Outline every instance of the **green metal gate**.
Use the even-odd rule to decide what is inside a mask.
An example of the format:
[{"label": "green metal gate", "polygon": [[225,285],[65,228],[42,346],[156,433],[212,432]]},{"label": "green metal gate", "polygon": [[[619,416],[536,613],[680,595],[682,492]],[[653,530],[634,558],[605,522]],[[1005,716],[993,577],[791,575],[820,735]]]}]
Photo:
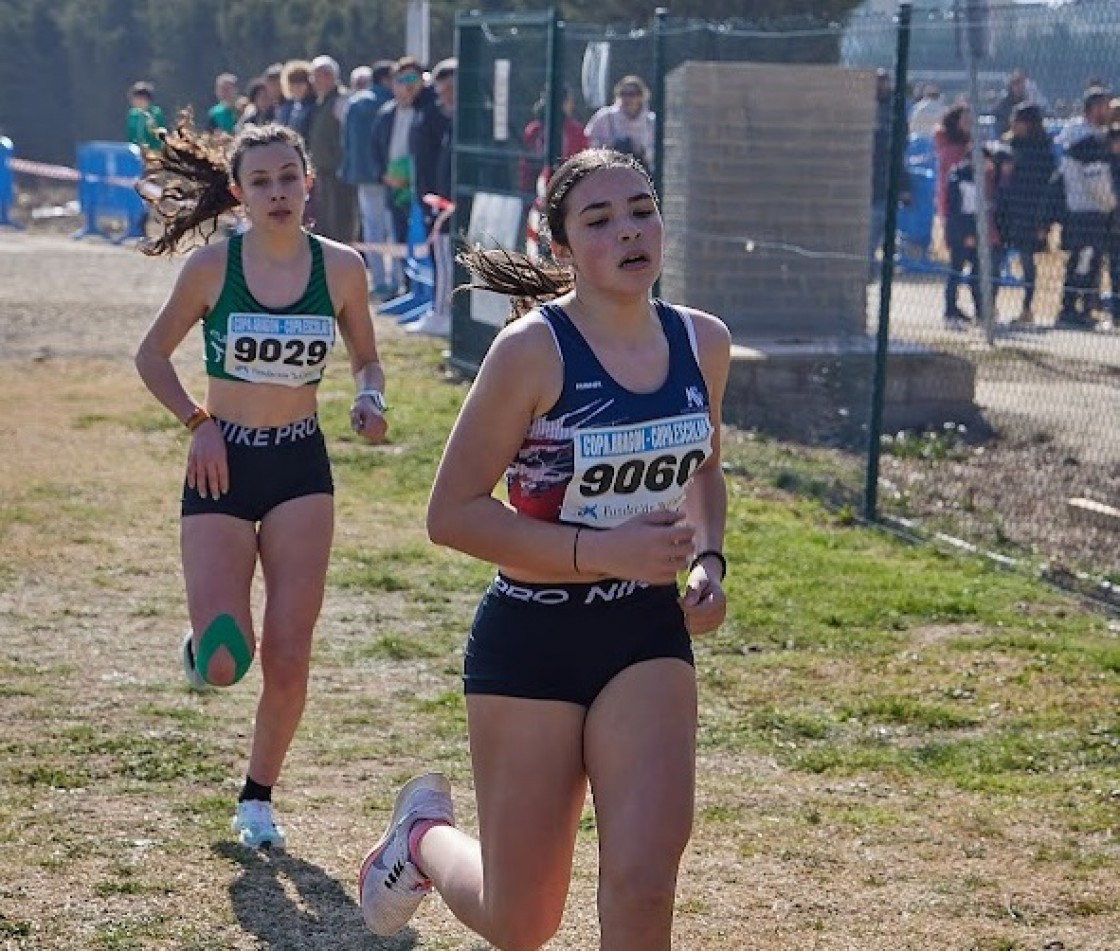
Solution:
[{"label": "green metal gate", "polygon": [[[525,222],[535,194],[523,186],[527,172],[545,165],[544,157],[523,147],[522,132],[534,115],[534,106],[540,101],[549,155],[559,154],[561,84],[553,79],[560,74],[559,22],[554,9],[542,12],[499,14],[459,13],[456,18],[457,106],[455,129],[455,218],[452,231],[456,241],[525,250]],[[472,377],[506,316],[508,301],[477,291],[461,291],[453,297],[450,364]],[[469,280],[466,271],[456,263],[455,282],[458,287]]]}]

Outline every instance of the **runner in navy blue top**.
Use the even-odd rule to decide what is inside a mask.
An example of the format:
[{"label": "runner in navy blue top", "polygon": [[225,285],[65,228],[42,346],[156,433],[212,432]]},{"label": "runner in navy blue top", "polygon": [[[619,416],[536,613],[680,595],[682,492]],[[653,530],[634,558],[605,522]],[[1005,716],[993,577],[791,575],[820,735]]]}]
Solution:
[{"label": "runner in navy blue top", "polygon": [[[465,652],[464,677],[481,842],[454,828],[450,786],[438,772],[416,777],[400,793],[389,827],[367,856],[358,878],[363,915],[371,930],[388,935],[403,927],[433,886],[459,920],[499,948],[539,948],[561,922],[571,875],[575,840],[588,786],[593,792],[599,843],[598,915],[602,950],[670,948],[677,870],[693,821],[697,695],[690,639],[718,628],[725,615],[723,539],[727,496],[720,466],[720,409],[730,362],[730,334],[718,317],[649,298],[662,263],[662,223],[649,174],[632,157],[608,150],[586,150],[567,161],[548,183],[545,212],[553,264],[536,263],[505,250],[474,251],[462,256],[478,287],[512,296],[515,317],[494,340],[451,434],[431,494],[427,524],[432,540],[497,565],[497,575],[481,600]],[[504,473],[507,502],[494,492]]]}]

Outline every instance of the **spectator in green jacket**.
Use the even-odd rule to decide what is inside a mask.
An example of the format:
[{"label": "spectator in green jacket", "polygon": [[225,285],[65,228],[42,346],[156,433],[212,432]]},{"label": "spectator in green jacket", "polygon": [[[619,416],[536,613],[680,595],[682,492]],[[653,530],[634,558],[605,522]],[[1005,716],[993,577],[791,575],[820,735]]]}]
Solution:
[{"label": "spectator in green jacket", "polygon": [[223,73],[215,78],[215,96],[218,101],[208,110],[207,121],[207,132],[221,132],[231,135],[235,132],[239,116],[237,106],[239,81],[237,76],[231,73]]},{"label": "spectator in green jacket", "polygon": [[149,83],[141,81],[133,84],[128,93],[130,107],[126,119],[126,137],[129,142],[144,148],[158,149],[162,146],[156,130],[167,127],[167,123],[162,109],[153,103],[153,87]]}]

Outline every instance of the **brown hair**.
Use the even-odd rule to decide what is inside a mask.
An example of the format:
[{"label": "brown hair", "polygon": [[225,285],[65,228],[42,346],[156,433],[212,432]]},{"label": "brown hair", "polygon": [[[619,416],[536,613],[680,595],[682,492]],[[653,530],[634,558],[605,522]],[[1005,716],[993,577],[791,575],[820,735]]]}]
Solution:
[{"label": "brown hair", "polygon": [[302,137],[290,128],[274,123],[247,126],[232,138],[211,136],[194,130],[191,112],[183,111],[172,131],[158,130],[163,145],[157,150],[146,150],[144,169],[136,188],[162,225],[162,233],[155,239],[142,242],[140,248],[143,253],[154,256],[177,251],[189,235],[200,235],[206,242],[215,233],[219,217],[240,204],[229,187],[238,182],[242,159],[249,149],[277,143],[289,144],[297,153],[304,171],[311,169]]},{"label": "brown hair", "polygon": [[[502,248],[469,250],[458,253],[457,259],[470,274],[472,279],[469,288],[488,290],[511,297],[510,321],[517,319],[538,305],[563,295],[573,289],[574,283],[569,271],[552,261],[534,261],[524,254]],[[593,173],[604,169],[623,168],[635,170],[643,176],[656,200],[656,191],[647,169],[631,155],[604,148],[583,150],[565,161],[549,180],[544,198],[544,218],[541,236],[567,245],[566,218],[566,199],[574,187]]]},{"label": "brown hair", "polygon": [[290,60],[283,65],[280,75],[282,94],[288,99],[293,99],[292,82],[300,82],[309,85],[311,76],[311,64],[304,60]]},{"label": "brown hair", "polygon": [[963,144],[971,142],[971,133],[965,130],[962,125],[964,113],[971,113],[971,108],[968,103],[958,102],[949,107],[945,112],[940,120],[939,127],[947,139],[952,143]]}]

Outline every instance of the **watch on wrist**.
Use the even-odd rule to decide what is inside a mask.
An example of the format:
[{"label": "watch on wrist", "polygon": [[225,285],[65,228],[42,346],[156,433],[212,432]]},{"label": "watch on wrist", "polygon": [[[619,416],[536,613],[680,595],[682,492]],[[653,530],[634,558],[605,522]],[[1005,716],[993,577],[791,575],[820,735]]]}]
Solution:
[{"label": "watch on wrist", "polygon": [[387,411],[388,407],[383,394],[380,390],[374,389],[365,389],[358,392],[355,398],[355,402],[363,397],[371,400],[378,412],[383,414]]}]

